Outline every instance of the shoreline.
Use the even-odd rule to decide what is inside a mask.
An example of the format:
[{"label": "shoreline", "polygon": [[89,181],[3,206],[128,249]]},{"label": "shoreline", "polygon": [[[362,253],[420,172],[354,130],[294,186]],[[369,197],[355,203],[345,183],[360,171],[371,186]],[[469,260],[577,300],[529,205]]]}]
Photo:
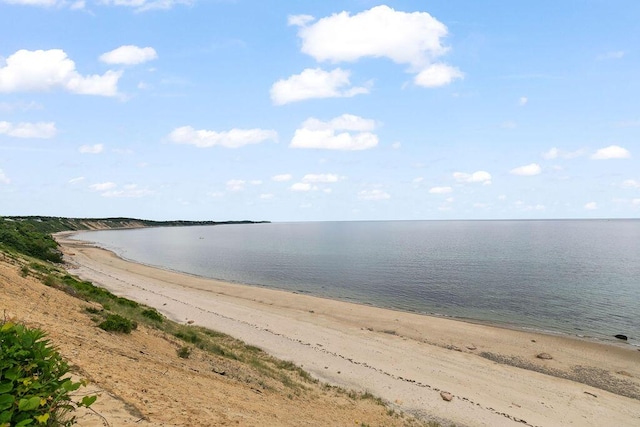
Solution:
[{"label": "shoreline", "polygon": [[[199,279],[221,282],[239,286],[284,292],[296,295],[303,295],[331,301],[338,301],[356,305],[403,313],[409,313],[421,316],[446,319],[470,324],[530,333],[562,337],[624,348],[637,348],[640,352],[640,342],[631,337],[629,341],[622,341],[606,334],[593,335],[559,330],[546,329],[521,323],[493,320],[486,320],[469,317],[451,315],[444,313],[429,312],[379,305],[347,298],[343,299],[326,295],[316,294],[303,290],[294,290],[256,283],[250,283],[206,276],[174,269],[164,266],[146,263],[127,257],[115,249],[100,245],[94,242],[82,240],[77,240],[73,238],[76,234],[100,230],[80,230],[54,233],[53,237],[57,239],[58,235],[75,243],[85,245],[106,251],[127,262]],[[141,227],[145,229],[154,227]]]},{"label": "shoreline", "polygon": [[[455,318],[398,311],[302,294],[213,280],[127,261],[104,249],[71,239],[73,232],[55,235],[71,265],[70,272],[118,294],[156,308],[172,319],[218,330],[260,347],[278,358],[294,362],[324,382],[373,393],[391,403],[393,407],[415,415],[449,420],[459,425],[600,425],[604,422],[624,425],[640,422],[640,352],[631,346],[614,345],[565,335],[559,336],[486,325]],[[452,403],[441,400],[440,390],[454,394]],[[552,360],[536,358],[541,353],[551,354]]]}]

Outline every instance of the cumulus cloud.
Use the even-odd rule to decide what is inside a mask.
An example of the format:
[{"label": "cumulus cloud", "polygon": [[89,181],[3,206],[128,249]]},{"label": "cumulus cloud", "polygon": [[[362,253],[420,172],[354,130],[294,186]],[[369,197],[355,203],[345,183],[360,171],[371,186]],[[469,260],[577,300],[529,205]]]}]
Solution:
[{"label": "cumulus cloud", "polygon": [[293,178],[291,174],[279,174],[271,177],[271,180],[277,182],[284,182],[289,181]]},{"label": "cumulus cloud", "polygon": [[640,189],[640,181],[635,180],[633,179],[629,179],[622,182],[622,187],[625,188]]},{"label": "cumulus cloud", "polygon": [[301,181],[293,184],[290,188],[290,190],[299,192],[316,191],[322,190],[326,193],[331,193],[332,190],[329,188],[325,188],[324,184],[330,184],[335,183],[339,181],[344,178],[336,174],[307,174],[303,176]]},{"label": "cumulus cloud", "polygon": [[586,151],[583,149],[572,151],[567,151],[559,149],[557,147],[553,147],[542,154],[543,159],[552,160],[560,158],[567,159],[571,159],[579,157],[585,155]]},{"label": "cumulus cloud", "polygon": [[291,142],[289,147],[296,148],[311,148],[350,151],[363,150],[369,149],[378,145],[378,136],[371,132],[377,127],[375,121],[357,116],[348,114],[344,114],[327,122],[312,118],[308,119],[303,123],[301,128],[297,129]]},{"label": "cumulus cloud", "polygon": [[462,72],[454,67],[439,63],[437,59],[447,53],[449,49],[441,43],[448,31],[446,26],[426,12],[417,12],[409,13],[395,10],[385,5],[381,5],[354,15],[347,12],[342,12],[317,20],[307,15],[289,16],[289,24],[299,26],[298,36],[302,39],[301,51],[321,62],[355,62],[362,58],[388,58],[396,63],[409,65],[409,72],[417,73],[415,84],[431,87],[447,84],[456,79],[462,77]]},{"label": "cumulus cloud", "polygon": [[460,70],[455,67],[440,63],[436,63],[419,72],[415,77],[414,81],[417,85],[430,88],[448,85],[453,81],[464,77],[464,74]]},{"label": "cumulus cloud", "polygon": [[0,134],[5,134],[12,137],[23,138],[28,138],[49,139],[54,137],[58,133],[54,122],[23,123],[14,124],[4,121],[0,121]]},{"label": "cumulus cloud", "polygon": [[79,152],[83,154],[98,154],[102,153],[104,149],[104,145],[102,144],[97,144],[93,145],[83,145],[79,147]]},{"label": "cumulus cloud", "polygon": [[477,171],[472,173],[457,172],[453,173],[453,177],[457,182],[466,183],[482,183],[483,185],[487,185],[491,184],[492,180],[491,174],[485,171]]},{"label": "cumulus cloud", "polygon": [[510,174],[521,176],[534,176],[540,174],[542,170],[540,166],[536,163],[531,163],[531,164],[518,167],[510,170]]},{"label": "cumulus cloud", "polygon": [[117,184],[113,182],[105,182],[101,183],[98,183],[90,185],[89,188],[94,191],[98,192],[111,190],[117,187]]},{"label": "cumulus cloud", "polygon": [[1,0],[0,2],[9,4],[29,6],[48,7],[68,7],[71,9],[80,9],[84,8],[85,4],[84,0],[71,1],[65,0]]},{"label": "cumulus cloud", "polygon": [[20,50],[8,57],[5,62],[5,66],[0,69],[0,92],[17,92],[26,91],[30,92],[47,91],[57,88],[61,88],[70,92],[78,94],[108,96],[116,96],[118,92],[117,85],[122,73],[118,71],[108,71],[101,75],[82,76],[76,71],[74,63],[63,50],[58,49],[29,51],[25,50]]},{"label": "cumulus cloud", "polygon": [[146,47],[142,48],[132,45],[124,45],[104,54],[100,55],[100,60],[105,63],[110,64],[135,65],[147,62],[158,58],[156,51],[151,47]]},{"label": "cumulus cloud", "polygon": [[386,200],[391,198],[390,194],[382,190],[378,189],[374,189],[370,190],[363,190],[358,193],[358,199],[363,200],[371,201],[375,201]]},{"label": "cumulus cloud", "polygon": [[152,10],[167,10],[172,8],[177,5],[192,5],[196,0],[101,0],[101,4],[116,6],[132,7],[137,12],[142,12]]},{"label": "cumulus cloud", "polygon": [[257,144],[268,140],[277,141],[277,132],[273,130],[257,129],[232,129],[228,131],[219,132],[210,130],[196,130],[190,126],[185,126],[174,129],[168,136],[169,140],[177,144],[193,145],[199,148],[206,148],[216,146],[220,146],[228,148],[237,148],[252,144]]},{"label": "cumulus cloud", "polygon": [[235,192],[244,190],[246,184],[246,180],[233,179],[228,181],[227,180],[226,187],[228,191],[230,191]]},{"label": "cumulus cloud", "polygon": [[101,193],[101,196],[111,198],[138,198],[146,196],[153,194],[153,192],[147,189],[139,188],[137,184],[128,184],[116,189],[117,188],[110,189]]},{"label": "cumulus cloud", "polygon": [[589,210],[594,210],[598,209],[597,203],[595,202],[589,202],[584,205],[584,209]]},{"label": "cumulus cloud", "polygon": [[300,182],[292,185],[290,188],[292,191],[305,192],[310,191],[314,189],[314,186],[311,185],[313,184]]},{"label": "cumulus cloud", "polygon": [[301,181],[311,183],[333,183],[337,182],[342,178],[336,174],[306,174]]},{"label": "cumulus cloud", "polygon": [[607,147],[599,149],[593,155],[592,153],[591,159],[599,160],[616,159],[626,159],[631,157],[631,153],[626,149],[622,147],[616,145],[612,145]]},{"label": "cumulus cloud", "polygon": [[438,187],[434,187],[430,188],[428,192],[431,194],[448,194],[452,192],[453,191],[452,187],[448,186],[436,186]]},{"label": "cumulus cloud", "polygon": [[0,169],[0,184],[9,184],[10,182],[10,180],[3,171],[4,170]]},{"label": "cumulus cloud", "polygon": [[356,95],[369,93],[369,87],[352,87],[350,81],[350,72],[339,68],[329,71],[325,71],[319,68],[313,69],[308,68],[298,75],[293,75],[287,79],[280,80],[273,84],[270,92],[272,101],[276,105],[281,105],[306,99],[352,97]]}]

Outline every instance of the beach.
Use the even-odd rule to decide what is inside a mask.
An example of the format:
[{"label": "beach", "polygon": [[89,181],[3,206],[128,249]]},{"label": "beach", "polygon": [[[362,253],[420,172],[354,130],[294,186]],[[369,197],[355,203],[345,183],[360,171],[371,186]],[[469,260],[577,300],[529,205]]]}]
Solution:
[{"label": "beach", "polygon": [[[391,407],[420,417],[441,419],[459,426],[485,426],[640,425],[640,350],[631,346],[599,343],[566,336],[550,335],[377,308],[287,292],[218,281],[152,267],[123,260],[111,252],[71,239],[69,234],[58,234],[56,238],[61,245],[70,272],[116,294],[154,307],[171,319],[217,330],[259,347],[278,358],[294,362],[319,380],[346,388],[369,392],[389,402]],[[451,402],[442,398],[442,391],[453,395]]]}]

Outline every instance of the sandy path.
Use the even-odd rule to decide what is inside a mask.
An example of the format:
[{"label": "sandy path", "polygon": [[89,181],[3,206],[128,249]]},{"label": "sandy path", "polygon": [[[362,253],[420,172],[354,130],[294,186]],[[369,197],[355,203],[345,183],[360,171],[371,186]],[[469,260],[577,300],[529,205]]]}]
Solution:
[{"label": "sandy path", "polygon": [[[346,387],[369,391],[413,414],[427,414],[462,425],[475,426],[562,426],[640,425],[640,352],[631,347],[607,345],[562,337],[542,335],[386,310],[290,293],[215,281],[149,267],[125,261],[108,252],[58,236],[71,266],[70,271],[116,293],[157,308],[167,316],[179,321],[193,320],[196,324],[218,330],[260,347],[279,358],[293,361],[321,380]],[[617,394],[557,376],[575,378],[609,389]],[[439,395],[442,389],[455,395],[451,402],[444,401]],[[542,360],[534,357],[541,352],[551,353],[553,360]],[[515,363],[530,369],[523,369],[495,361]],[[533,370],[553,372],[556,376],[547,375]]]}]

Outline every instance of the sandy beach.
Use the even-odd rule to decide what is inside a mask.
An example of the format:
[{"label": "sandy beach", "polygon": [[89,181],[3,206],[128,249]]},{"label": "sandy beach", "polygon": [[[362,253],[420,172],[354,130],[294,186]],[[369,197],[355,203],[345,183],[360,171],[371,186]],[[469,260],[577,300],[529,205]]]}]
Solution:
[{"label": "sandy beach", "polygon": [[[382,309],[286,292],[217,281],[151,267],[123,260],[112,253],[69,238],[67,233],[56,236],[62,247],[70,272],[120,295],[154,307],[171,319],[217,330],[259,347],[276,357],[294,362],[322,381],[348,388],[369,392],[391,403],[393,407],[419,417],[433,417],[463,426],[565,426],[640,425],[640,350],[623,343],[612,345],[561,336],[546,335]],[[454,398],[446,402],[441,396],[443,390]],[[551,358],[539,358],[544,352]]]}]

